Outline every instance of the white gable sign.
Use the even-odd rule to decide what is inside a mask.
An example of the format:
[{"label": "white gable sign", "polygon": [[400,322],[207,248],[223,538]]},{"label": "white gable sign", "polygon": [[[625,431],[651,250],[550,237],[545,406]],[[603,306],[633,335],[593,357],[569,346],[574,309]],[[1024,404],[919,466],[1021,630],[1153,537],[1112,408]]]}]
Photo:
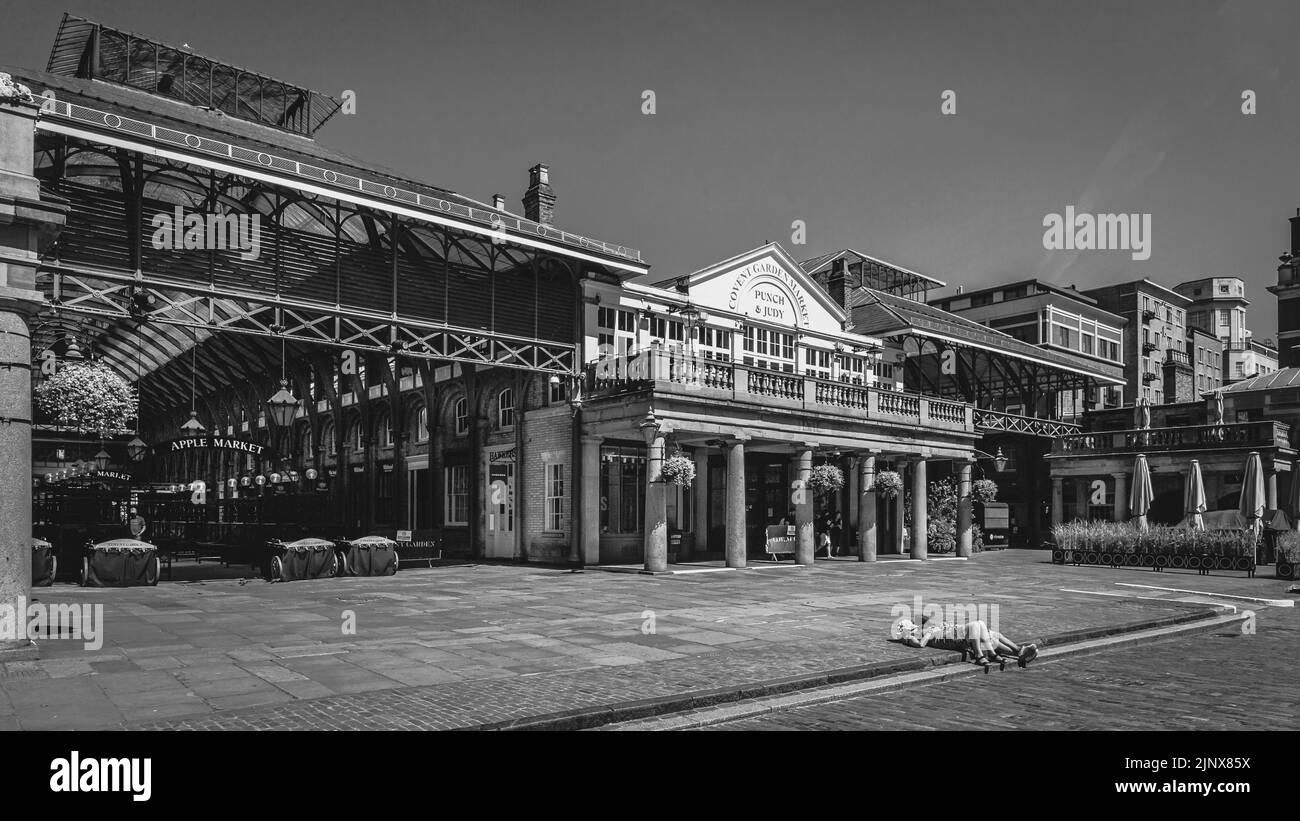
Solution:
[{"label": "white gable sign", "polygon": [[762,320],[790,326],[806,327],[810,324],[809,307],[809,297],[803,289],[785,269],[770,258],[765,258],[745,266],[727,275],[730,282],[727,306],[728,310],[734,311]]},{"label": "white gable sign", "polygon": [[766,254],[754,260],[729,270],[708,274],[691,286],[692,298],[703,307],[739,314],[761,322],[793,328],[806,328],[829,332],[840,331],[840,321],[827,311],[812,290],[818,287],[803,276],[802,272],[794,273],[774,255]]}]

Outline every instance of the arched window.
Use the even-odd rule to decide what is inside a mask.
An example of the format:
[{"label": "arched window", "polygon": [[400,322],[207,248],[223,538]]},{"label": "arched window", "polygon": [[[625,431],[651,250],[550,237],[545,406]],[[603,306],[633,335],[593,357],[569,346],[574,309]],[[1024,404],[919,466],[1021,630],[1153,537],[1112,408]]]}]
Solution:
[{"label": "arched window", "polygon": [[498,421],[500,429],[508,429],[513,428],[515,421],[515,403],[513,390],[508,388],[500,393],[498,397]]},{"label": "arched window", "polygon": [[421,406],[418,412],[416,420],[416,429],[415,433],[417,442],[427,442],[429,438],[428,421],[428,414],[427,407]]},{"label": "arched window", "polygon": [[321,432],[321,442],[325,449],[325,453],[329,456],[333,456],[335,447],[334,436],[335,432],[333,420],[329,420],[324,423]]},{"label": "arched window", "polygon": [[456,400],[453,411],[455,431],[457,435],[464,435],[468,433],[468,426],[467,403],[466,398],[462,396]]},{"label": "arched window", "polygon": [[349,443],[355,451],[361,451],[364,446],[363,428],[360,419],[353,422],[349,431]]},{"label": "arched window", "polygon": [[378,431],[378,440],[383,447],[392,447],[394,442],[392,425],[390,416],[386,414],[380,420]]}]

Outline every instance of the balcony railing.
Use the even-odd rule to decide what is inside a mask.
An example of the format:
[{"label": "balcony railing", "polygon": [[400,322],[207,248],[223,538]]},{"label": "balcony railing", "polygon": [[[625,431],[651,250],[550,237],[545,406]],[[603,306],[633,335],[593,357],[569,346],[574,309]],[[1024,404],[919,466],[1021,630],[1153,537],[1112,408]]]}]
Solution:
[{"label": "balcony railing", "polygon": [[1063,436],[1056,441],[1052,452],[1062,455],[1086,455],[1090,454],[1152,452],[1187,450],[1209,450],[1254,447],[1269,447],[1290,448],[1290,425],[1274,420],[1259,421],[1218,425],[1191,426],[1082,433]]},{"label": "balcony railing", "polygon": [[1173,364],[1190,365],[1190,359],[1188,353],[1184,351],[1179,351],[1174,349],[1170,349],[1165,351],[1165,362],[1168,364]]},{"label": "balcony railing", "polygon": [[585,366],[585,396],[592,400],[646,390],[673,394],[705,396],[711,399],[824,414],[833,414],[949,430],[974,431],[974,407],[963,403],[804,375],[774,371],[732,363],[691,357],[666,350],[654,350],[612,358]]}]

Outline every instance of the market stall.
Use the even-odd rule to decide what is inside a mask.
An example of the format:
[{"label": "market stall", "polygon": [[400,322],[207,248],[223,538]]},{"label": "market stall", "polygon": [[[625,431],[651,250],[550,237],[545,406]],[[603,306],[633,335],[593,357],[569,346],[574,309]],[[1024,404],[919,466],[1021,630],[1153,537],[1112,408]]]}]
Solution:
[{"label": "market stall", "polygon": [[158,584],[160,570],[160,562],[155,545],[135,539],[113,539],[98,543],[88,543],[82,565],[81,585],[92,587],[120,587]]},{"label": "market stall", "polygon": [[356,576],[372,576],[395,575],[399,561],[396,542],[385,537],[372,535],[352,540],[345,540],[338,543],[341,565],[341,574]]},{"label": "market stall", "polygon": [[33,537],[32,542],[32,576],[31,583],[33,587],[46,586],[52,586],[57,570],[57,559],[53,545],[49,542],[39,538]]},{"label": "market stall", "polygon": [[287,543],[277,539],[267,542],[267,559],[263,575],[270,581],[287,581],[331,577],[338,574],[339,559],[333,542],[317,538],[305,538]]}]

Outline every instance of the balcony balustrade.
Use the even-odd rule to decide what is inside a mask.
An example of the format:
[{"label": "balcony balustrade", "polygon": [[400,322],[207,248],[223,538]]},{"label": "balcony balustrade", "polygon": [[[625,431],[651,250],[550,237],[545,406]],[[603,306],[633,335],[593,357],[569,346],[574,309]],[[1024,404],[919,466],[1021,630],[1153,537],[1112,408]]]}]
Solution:
[{"label": "balcony balustrade", "polygon": [[1062,436],[1054,444],[1053,453],[1060,455],[1082,455],[1190,450],[1212,451],[1218,449],[1279,447],[1290,448],[1290,425],[1274,420],[1258,421],[1217,425],[1189,426],[1081,433]]},{"label": "balcony balustrade", "polygon": [[671,395],[704,395],[716,400],[825,414],[833,414],[949,430],[974,431],[974,407],[963,403],[845,382],[700,358],[660,348],[611,358],[587,365],[584,376],[586,398],[591,401],[648,390]]}]

